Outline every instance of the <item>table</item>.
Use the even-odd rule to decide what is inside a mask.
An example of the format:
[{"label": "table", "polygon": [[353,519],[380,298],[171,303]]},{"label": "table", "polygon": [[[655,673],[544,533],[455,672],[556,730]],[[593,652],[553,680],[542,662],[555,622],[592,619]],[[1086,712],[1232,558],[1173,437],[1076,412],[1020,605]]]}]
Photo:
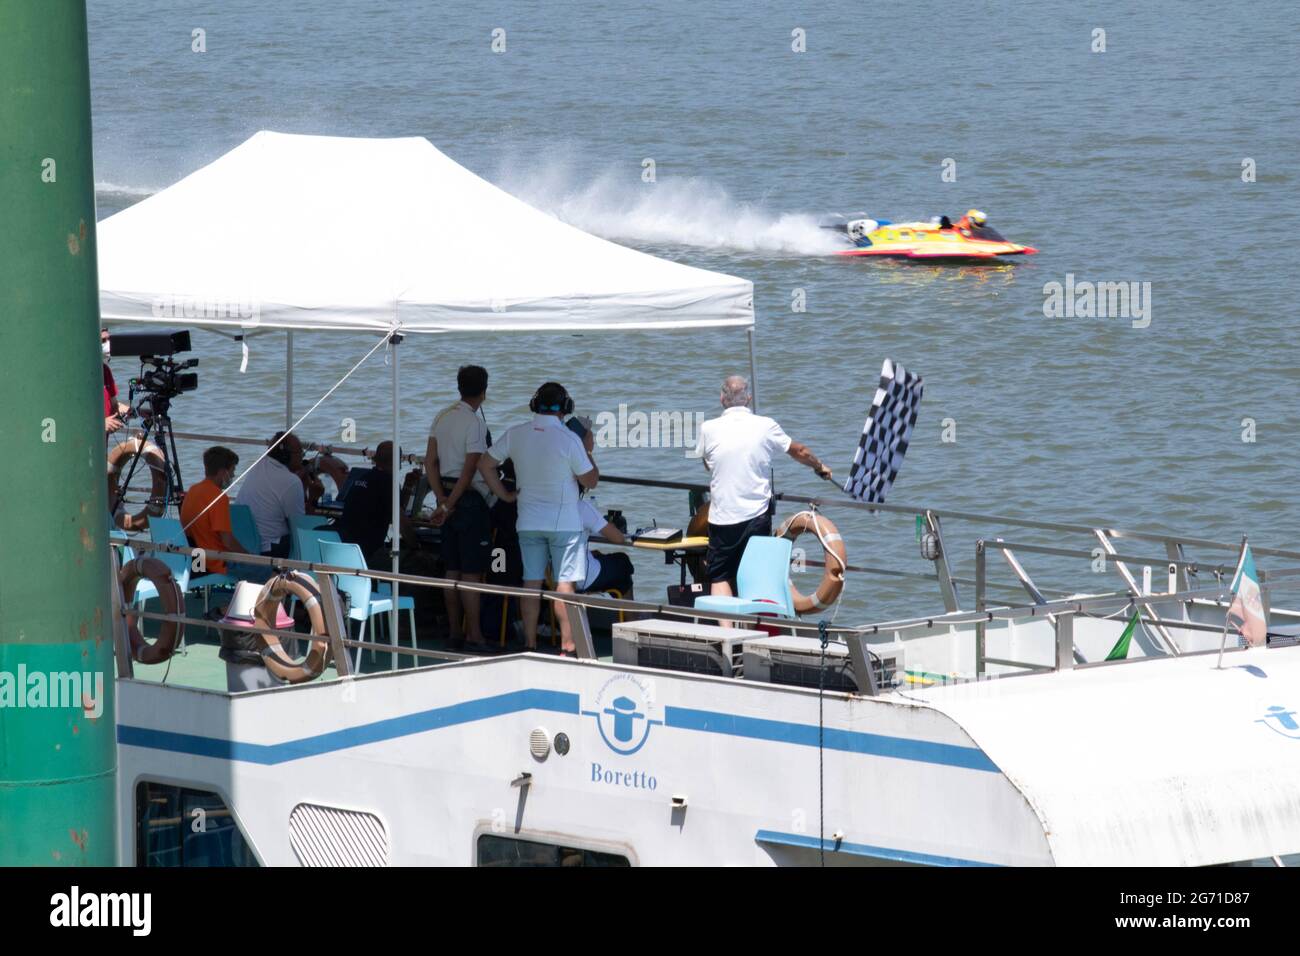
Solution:
[{"label": "table", "polygon": [[[622,546],[663,553],[667,564],[678,563],[680,567],[680,582],[683,588],[686,584],[687,569],[685,560],[688,555],[702,553],[708,549],[708,536],[685,536],[673,542],[635,541],[629,536],[629,543]],[[593,535],[588,539],[591,544],[614,546],[620,546],[600,536]]]}]

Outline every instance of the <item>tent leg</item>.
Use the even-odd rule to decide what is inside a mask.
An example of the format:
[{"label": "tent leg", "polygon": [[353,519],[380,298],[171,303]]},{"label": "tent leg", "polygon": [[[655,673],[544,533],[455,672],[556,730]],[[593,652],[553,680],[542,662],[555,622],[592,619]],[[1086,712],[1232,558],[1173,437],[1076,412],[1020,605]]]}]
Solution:
[{"label": "tent leg", "polygon": [[[400,489],[401,453],[399,438],[399,422],[400,408],[399,399],[400,383],[398,347],[402,337],[395,333],[390,337],[391,365],[392,415],[391,438],[393,449],[391,480],[392,511],[391,516],[392,528],[391,565],[393,573],[400,573],[400,522],[401,512]],[[391,605],[389,621],[390,635],[397,635],[399,625],[399,584],[395,580],[392,584]],[[413,632],[413,644],[416,639]]]},{"label": "tent leg", "polygon": [[755,332],[752,326],[747,329],[750,370],[750,378],[752,398],[752,406],[755,413],[759,412],[759,394],[758,390],[755,349]]},{"label": "tent leg", "polygon": [[293,404],[294,400],[293,391],[294,368],[293,363],[294,332],[290,329],[286,334],[286,377],[285,400],[285,430],[291,429],[294,422]]}]

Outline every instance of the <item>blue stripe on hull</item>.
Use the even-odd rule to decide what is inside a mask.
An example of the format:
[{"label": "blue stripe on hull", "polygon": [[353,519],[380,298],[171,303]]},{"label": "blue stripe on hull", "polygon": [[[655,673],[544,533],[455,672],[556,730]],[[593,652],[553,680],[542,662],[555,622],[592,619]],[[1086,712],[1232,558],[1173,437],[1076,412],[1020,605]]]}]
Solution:
[{"label": "blue stripe on hull", "polygon": [[[541,689],[528,689],[455,704],[276,744],[260,744],[172,732],[131,725],[118,725],[119,744],[219,759],[273,765],[530,710],[580,715],[579,694]],[[998,773],[996,765],[978,748],[831,728],[825,728],[824,745],[830,750]],[[665,708],[664,728],[717,734],[808,747],[818,746],[818,727],[810,725],[670,706]]]},{"label": "blue stripe on hull", "polygon": [[[998,772],[997,766],[978,748],[830,728],[824,730],[824,745],[826,749],[993,772]],[[818,729],[816,725],[794,723],[668,706],[665,710],[665,726],[676,728],[814,747],[818,746]]]},{"label": "blue stripe on hull", "polygon": [[[891,848],[879,847],[842,841],[838,843],[828,839],[823,843],[827,853],[841,853],[886,861],[945,867],[990,867],[999,865],[953,857],[940,856]],[[818,837],[801,834],[792,834],[775,831],[759,830],[755,837],[756,842],[777,845],[818,850],[820,841]]]}]

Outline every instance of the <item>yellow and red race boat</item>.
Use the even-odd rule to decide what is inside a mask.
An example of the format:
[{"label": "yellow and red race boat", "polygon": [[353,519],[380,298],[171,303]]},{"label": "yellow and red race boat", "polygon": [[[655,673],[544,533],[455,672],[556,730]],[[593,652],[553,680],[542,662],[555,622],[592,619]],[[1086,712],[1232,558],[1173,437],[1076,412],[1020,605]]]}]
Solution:
[{"label": "yellow and red race boat", "polygon": [[887,220],[861,218],[824,226],[844,233],[853,246],[835,253],[844,256],[869,256],[919,259],[990,260],[1006,256],[1036,254],[1036,248],[1010,242],[987,224],[987,216],[978,210],[970,210],[954,224],[945,215],[926,222],[893,223]]}]

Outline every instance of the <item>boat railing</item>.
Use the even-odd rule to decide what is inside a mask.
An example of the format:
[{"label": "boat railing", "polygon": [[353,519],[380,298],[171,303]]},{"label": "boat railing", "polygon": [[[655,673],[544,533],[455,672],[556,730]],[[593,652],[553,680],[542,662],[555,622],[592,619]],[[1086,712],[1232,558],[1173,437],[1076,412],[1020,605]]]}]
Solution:
[{"label": "boat railing", "polygon": [[[1241,542],[1220,541],[1169,532],[1113,528],[1106,521],[1093,524],[1063,522],[894,503],[871,503],[856,500],[838,489],[832,494],[813,496],[777,491],[775,500],[825,511],[851,510],[916,517],[933,541],[932,553],[926,555],[935,570],[929,572],[857,563],[847,564],[846,573],[927,582],[937,585],[946,611],[957,611],[970,606],[960,595],[981,588],[978,578],[956,574],[949,558],[953,552],[944,536],[943,521],[1050,532],[1055,535],[1083,535],[1097,542],[1088,557],[1096,559],[1098,546],[1108,559],[1107,568],[1117,571],[1130,591],[1147,590],[1129,569],[1129,564],[1146,568],[1173,567],[1176,580],[1172,586],[1181,591],[1194,590],[1202,572],[1221,572],[1224,566],[1189,559],[1188,547],[1227,552],[1239,550]],[[1017,580],[1013,584],[984,576],[982,588],[986,594],[994,590],[1006,595],[1027,593],[1034,599],[1069,595],[1070,591],[1038,585],[1027,573],[1011,548],[998,549]],[[602,474],[602,484],[706,493],[708,483]],[[176,432],[177,440],[268,447],[270,439],[192,432]],[[302,440],[305,451],[364,457],[372,455],[374,450],[366,446]],[[1118,554],[1114,543],[1122,540],[1160,544],[1165,554],[1141,558]],[[1300,551],[1251,544],[1255,555],[1300,560]],[[422,467],[423,455],[402,454],[401,462]],[[1028,554],[1044,546],[1020,544],[1017,549]],[[822,568],[825,562],[807,559],[803,563],[806,568]],[[1261,569],[1261,573],[1277,579],[1283,576]]]},{"label": "boat railing", "polygon": [[[819,637],[845,645],[858,687],[872,697],[880,691],[871,638],[884,635],[901,640],[905,634],[950,630],[974,624],[978,679],[993,677],[984,668],[989,663],[1019,668],[1021,673],[1069,669],[1076,666],[1072,630],[1075,615],[1121,610],[1130,606],[1150,609],[1155,604],[1200,600],[1222,602],[1222,588],[1148,594],[1128,590],[1017,605],[998,605],[857,626],[713,611],[703,612],[691,607],[592,595],[571,594],[483,582],[469,582],[373,569],[358,569],[325,563],[177,546],[138,539],[129,542],[137,551],[180,554],[191,560],[198,557],[271,567],[275,572],[298,571],[315,575],[322,586],[325,625],[339,679],[354,676],[346,649],[361,649],[392,655],[395,669],[399,655],[444,662],[471,659],[477,656],[416,647],[410,648],[350,637],[342,598],[334,580],[337,575],[357,576],[407,586],[549,600],[569,619],[579,659],[597,658],[587,610],[598,609],[632,615],[718,620],[751,627],[777,626],[800,636]],[[1055,657],[1051,665],[991,658],[984,653],[985,628],[997,621],[1045,619],[1054,623]],[[115,596],[119,673],[130,678],[134,673],[125,624],[127,615],[160,622],[170,621],[222,630],[236,630],[238,626],[175,614],[130,609],[119,592]],[[1205,625],[1150,616],[1147,621],[1191,630],[1219,630]],[[283,639],[304,640],[304,633],[258,627]],[[983,542],[982,556],[990,545],[1006,542]]]}]

